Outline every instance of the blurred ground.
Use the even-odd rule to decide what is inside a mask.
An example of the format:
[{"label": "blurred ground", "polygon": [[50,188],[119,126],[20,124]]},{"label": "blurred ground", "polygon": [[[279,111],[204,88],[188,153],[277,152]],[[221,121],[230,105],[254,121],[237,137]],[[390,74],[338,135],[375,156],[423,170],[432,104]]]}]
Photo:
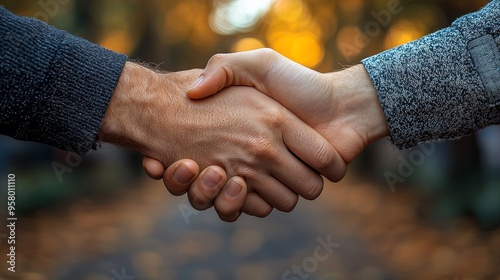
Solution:
[{"label": "blurred ground", "polygon": [[[242,217],[238,222],[231,224],[220,222],[213,210],[190,215],[187,224],[179,207],[187,210],[184,198],[173,198],[160,183],[145,179],[137,189],[130,189],[119,198],[98,202],[87,199],[78,199],[61,207],[40,211],[35,214],[19,218],[17,270],[16,274],[0,272],[2,279],[44,280],[49,279],[117,279],[264,279],[465,279],[500,279],[500,230],[481,232],[474,223],[463,218],[434,227],[418,217],[419,202],[406,190],[393,193],[386,189],[348,178],[341,183],[329,184],[316,202],[302,201],[293,213],[276,213],[265,219]],[[338,244],[332,253],[322,248],[321,257],[314,261],[318,238]],[[300,275],[283,274],[294,265],[304,266]],[[1,262],[5,263],[5,255],[1,254]]]}]

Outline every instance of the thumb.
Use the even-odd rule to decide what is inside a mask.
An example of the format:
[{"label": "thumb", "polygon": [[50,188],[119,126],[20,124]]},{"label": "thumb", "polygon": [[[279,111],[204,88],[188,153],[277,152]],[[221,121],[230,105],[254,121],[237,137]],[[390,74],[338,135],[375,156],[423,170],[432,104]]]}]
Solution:
[{"label": "thumb", "polygon": [[187,92],[187,96],[192,99],[201,99],[215,94],[224,88],[231,86],[248,86],[253,87],[265,94],[269,93],[264,81],[273,65],[281,56],[277,53],[269,49],[261,49],[257,50],[228,54],[217,54],[211,57],[201,75],[193,84]]},{"label": "thumb", "polygon": [[228,76],[222,67],[212,66],[208,64],[205,70],[195,82],[190,87],[187,92],[187,96],[192,99],[200,99],[208,97],[215,94],[224,88],[229,84],[228,80]]},{"label": "thumb", "polygon": [[262,71],[262,68],[266,68],[264,64],[259,63],[259,51],[249,51],[247,52],[229,54],[216,54],[209,60],[206,67],[201,75],[193,84],[187,92],[187,96],[192,99],[201,99],[215,94],[221,90],[229,86],[258,86],[255,82]]}]

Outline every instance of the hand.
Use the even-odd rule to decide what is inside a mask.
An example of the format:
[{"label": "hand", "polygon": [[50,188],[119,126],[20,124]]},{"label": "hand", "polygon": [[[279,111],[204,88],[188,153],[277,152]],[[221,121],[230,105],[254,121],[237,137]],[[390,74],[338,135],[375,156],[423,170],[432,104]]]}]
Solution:
[{"label": "hand", "polygon": [[[332,178],[337,178],[345,172],[345,166],[340,157],[326,140],[288,111],[271,99],[263,95],[253,93],[253,88],[230,88],[211,98],[201,101],[193,101],[186,98],[185,93],[188,87],[201,72],[195,70],[166,74],[159,74],[132,63],[127,63],[103,120],[101,139],[141,153],[146,156],[157,159],[166,167],[176,160],[186,158],[194,159],[203,169],[213,164],[222,167],[230,177],[240,176],[241,180],[229,180],[234,182],[246,181],[249,193],[243,205],[243,211],[259,216],[267,216],[273,207],[283,211],[291,211],[297,202],[297,194],[309,199],[317,197],[322,189],[323,182],[315,170],[327,174]],[[310,165],[314,170],[305,165],[304,162]]]},{"label": "hand", "polygon": [[[211,59],[203,73],[188,92],[189,97],[197,99],[209,96],[230,85],[241,85],[252,86],[276,100],[286,107],[325,137],[340,154],[347,164],[351,162],[369,144],[389,134],[387,124],[375,90],[363,66],[359,65],[336,73],[322,74],[302,66],[269,49],[263,49],[254,51],[233,54],[217,55]],[[205,203],[209,203],[212,197],[204,196]],[[157,169],[158,176],[162,176],[163,170]],[[166,180],[173,175],[165,173]],[[187,189],[189,184],[182,186]],[[145,170],[149,168],[144,164]]]},{"label": "hand", "polygon": [[385,117],[374,87],[366,71],[362,65],[357,65],[339,72],[322,74],[300,65],[290,60],[270,49],[261,49],[253,51],[231,54],[218,54],[211,58],[202,74],[187,93],[190,98],[197,99],[208,97],[231,85],[251,86],[279,102],[302,120],[324,136],[340,154],[346,163],[350,163],[371,143],[389,134]]},{"label": "hand", "polygon": [[198,164],[191,160],[186,159],[178,161],[169,166],[166,170],[162,164],[156,160],[146,157],[143,160],[143,166],[148,176],[156,180],[163,179],[165,185],[172,194],[177,195],[181,195],[188,191],[188,197],[191,204],[195,209],[204,210],[213,206],[222,221],[232,222],[237,220],[241,213],[240,208],[241,210],[247,194],[246,182],[239,177],[234,177],[230,179],[230,183],[227,183],[227,176],[225,170],[217,166],[209,166],[200,174]]}]

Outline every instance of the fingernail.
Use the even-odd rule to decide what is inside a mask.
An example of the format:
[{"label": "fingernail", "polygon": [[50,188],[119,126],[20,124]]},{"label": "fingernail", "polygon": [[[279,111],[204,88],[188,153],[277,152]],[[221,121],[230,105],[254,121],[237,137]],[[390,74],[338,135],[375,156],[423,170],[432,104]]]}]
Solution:
[{"label": "fingernail", "polygon": [[188,91],[189,91],[197,87],[201,84],[203,80],[203,76],[201,76],[189,87]]},{"label": "fingernail", "polygon": [[237,196],[241,191],[242,190],[242,186],[237,182],[233,180],[231,180],[228,184],[225,189],[225,191],[228,196],[233,198]]},{"label": "fingernail", "polygon": [[213,188],[217,186],[220,182],[222,179],[222,175],[215,171],[211,169],[210,169],[202,175],[201,181],[203,184],[205,186],[209,188]]},{"label": "fingernail", "polygon": [[173,175],[173,179],[176,183],[181,184],[185,184],[189,183],[194,176],[194,173],[183,164],[180,164],[175,170]]}]

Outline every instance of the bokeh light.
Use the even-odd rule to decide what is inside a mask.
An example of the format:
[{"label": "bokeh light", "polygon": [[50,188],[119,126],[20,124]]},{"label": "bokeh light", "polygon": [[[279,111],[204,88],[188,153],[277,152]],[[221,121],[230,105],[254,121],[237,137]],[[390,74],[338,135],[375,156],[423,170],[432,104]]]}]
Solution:
[{"label": "bokeh light", "polygon": [[195,45],[211,46],[215,43],[216,37],[214,33],[207,24],[208,21],[209,7],[206,3],[194,0],[179,1],[174,6],[167,10],[165,17],[164,17],[162,37],[166,44],[175,45],[187,40]]},{"label": "bokeh light", "polygon": [[347,1],[338,1],[338,4],[343,13],[356,13],[360,11],[364,6],[365,4],[365,0],[351,0]]},{"label": "bokeh light", "polygon": [[310,10],[302,0],[278,0],[273,7],[271,13],[271,18],[267,32],[266,37],[270,47],[287,57],[307,67],[314,67],[320,63],[324,56],[324,50],[321,25],[312,15]]},{"label": "bokeh light", "polygon": [[165,41],[169,44],[175,44],[180,42],[186,39],[192,29],[192,23],[194,14],[191,13],[192,7],[189,3],[181,2],[176,5],[167,11],[166,15],[164,18],[164,29]]},{"label": "bokeh light", "polygon": [[255,1],[241,0],[234,0],[227,2],[217,0],[213,2],[215,7],[210,16],[210,25],[213,31],[223,35],[228,35],[240,32],[250,31],[268,10],[273,2],[273,0],[259,0]]},{"label": "bokeh light", "polygon": [[239,52],[252,50],[262,48],[266,47],[265,46],[261,41],[255,38],[244,38],[240,39],[235,43],[231,49],[232,52]]},{"label": "bokeh light", "polygon": [[354,26],[345,26],[339,30],[337,37],[337,47],[342,55],[346,57],[351,58],[355,57],[360,54],[363,49],[368,43],[367,39],[363,35],[362,31],[358,27]]},{"label": "bokeh light", "polygon": [[323,57],[324,53],[323,47],[316,36],[310,32],[303,32],[297,33],[287,32],[283,32],[277,39],[271,42],[271,47],[285,56],[307,67],[314,67],[320,62]]},{"label": "bokeh light", "polygon": [[400,20],[392,25],[389,30],[384,42],[384,48],[389,49],[401,45],[405,44],[412,41],[420,38],[425,35],[424,30],[414,23],[408,20]]},{"label": "bokeh light", "polygon": [[99,43],[102,46],[108,49],[118,52],[126,54],[131,54],[133,48],[132,43],[132,39],[127,31],[121,30],[115,30],[106,33]]},{"label": "bokeh light", "polygon": [[273,12],[276,17],[281,20],[285,22],[293,23],[304,20],[303,17],[307,13],[305,9],[305,5],[302,0],[280,0],[276,2],[273,8]]}]

